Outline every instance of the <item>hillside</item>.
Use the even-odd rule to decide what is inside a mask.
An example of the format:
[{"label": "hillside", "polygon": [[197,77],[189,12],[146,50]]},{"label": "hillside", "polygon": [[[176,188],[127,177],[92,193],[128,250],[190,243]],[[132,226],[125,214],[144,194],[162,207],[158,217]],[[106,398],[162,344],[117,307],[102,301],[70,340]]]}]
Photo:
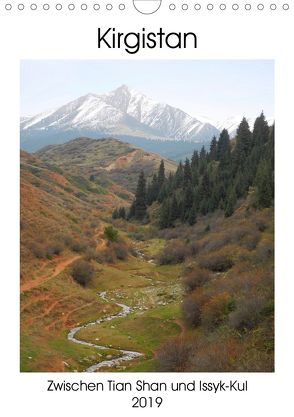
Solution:
[{"label": "hillside", "polygon": [[[51,165],[28,153],[21,152],[21,278],[20,282],[21,330],[21,370],[29,372],[40,371],[82,371],[93,365],[119,356],[119,346],[139,351],[148,358],[152,357],[155,349],[171,335],[177,335],[180,329],[175,319],[167,322],[165,318],[167,308],[160,294],[166,292],[175,300],[180,296],[181,291],[178,281],[179,268],[159,267],[141,255],[136,243],[124,230],[119,230],[119,241],[113,243],[107,240],[104,230],[109,223],[109,214],[115,206],[127,203],[128,199],[123,200],[117,195],[131,196],[128,191],[113,183],[110,188],[103,188],[81,175],[68,175],[66,171],[55,165]],[[131,320],[126,316],[126,335],[110,342],[106,340],[106,350],[99,350],[93,345],[87,345],[87,341],[75,343],[68,336],[72,328],[98,319],[120,313],[122,300],[130,309]],[[84,287],[73,279],[74,267],[79,268],[81,261],[85,263],[93,276],[91,284]],[[81,331],[74,337],[81,341],[85,337]],[[155,249],[161,246],[161,241],[154,239]],[[107,291],[107,296],[100,297],[96,294]],[[106,168],[117,160],[109,159]],[[173,311],[178,306],[172,305]],[[145,316],[139,317],[143,311]],[[117,370],[124,368],[117,366]]]},{"label": "hillside", "polygon": [[[116,184],[110,184],[109,188],[104,188],[89,181],[85,178],[70,176],[63,172],[61,168],[45,163],[35,156],[21,151],[21,182],[20,186],[21,192],[21,244],[22,266],[22,281],[26,282],[31,275],[31,266],[37,273],[41,264],[43,243],[47,246],[60,245],[59,235],[69,236],[81,240],[82,235],[86,239],[92,222],[96,224],[102,212],[124,202],[128,202],[133,195]],[[35,257],[34,253],[40,252],[39,261]],[[118,195],[124,195],[123,199]]]},{"label": "hillside", "polygon": [[[149,178],[158,167],[162,158],[160,155],[142,150],[127,143],[111,138],[107,138],[98,140],[86,138],[79,138],[70,141],[64,144],[56,145],[51,145],[38,151],[36,155],[45,162],[57,165],[70,175],[81,175],[87,178],[91,178],[97,184],[108,187],[111,182],[118,184],[131,192],[135,192],[136,181],[141,170],[143,170],[146,176]],[[164,159],[167,172],[173,172],[176,168],[176,163],[170,160]]]},{"label": "hillside", "polygon": [[274,130],[269,128],[262,113],[251,132],[245,118],[240,125],[233,145],[227,131],[223,131],[218,141],[213,140],[209,152],[195,153],[191,161],[187,160],[171,176],[168,169],[173,170],[176,164],[113,139],[99,141],[83,138],[61,145],[51,146],[34,155],[21,152],[21,371],[197,371],[272,371],[274,367],[274,281],[273,277],[274,243],[273,202]]}]

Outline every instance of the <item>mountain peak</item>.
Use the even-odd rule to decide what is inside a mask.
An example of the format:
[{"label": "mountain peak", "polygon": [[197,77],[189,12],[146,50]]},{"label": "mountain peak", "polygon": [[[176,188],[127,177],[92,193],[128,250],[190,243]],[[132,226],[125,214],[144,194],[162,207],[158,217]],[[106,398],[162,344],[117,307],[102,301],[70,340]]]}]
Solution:
[{"label": "mountain peak", "polygon": [[130,88],[125,84],[123,84],[121,85],[114,90],[112,91],[118,91],[116,92],[123,91],[130,91]]},{"label": "mountain peak", "polygon": [[160,140],[196,142],[202,142],[210,141],[213,136],[219,133],[217,128],[208,123],[204,123],[200,120],[175,107],[158,102],[124,84],[110,92],[103,94],[96,94],[90,93],[62,106],[49,114],[40,114],[32,118],[21,120],[21,139],[25,149],[38,149],[49,143],[54,143],[58,137],[58,142],[70,140],[75,136],[87,135],[93,138],[104,136],[111,136],[133,138],[142,138],[146,140]]}]

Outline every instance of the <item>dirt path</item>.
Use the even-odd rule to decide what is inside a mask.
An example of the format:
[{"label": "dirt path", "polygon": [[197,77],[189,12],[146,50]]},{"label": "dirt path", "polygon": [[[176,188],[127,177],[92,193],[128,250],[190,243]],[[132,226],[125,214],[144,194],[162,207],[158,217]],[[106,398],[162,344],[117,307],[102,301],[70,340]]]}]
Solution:
[{"label": "dirt path", "polygon": [[75,308],[69,311],[65,314],[53,322],[52,322],[45,327],[46,330],[50,330],[54,329],[55,325],[58,324],[62,323],[65,325],[70,316],[76,312],[80,310],[90,306],[94,304],[95,301],[94,301],[92,302],[91,302]]},{"label": "dirt path", "polygon": [[104,230],[101,225],[100,227],[96,229],[95,233],[96,247],[96,251],[101,251],[105,249],[107,245],[106,241],[104,237]]},{"label": "dirt path", "polygon": [[21,293],[25,291],[27,291],[36,287],[53,278],[60,274],[61,272],[75,261],[80,258],[81,258],[81,255],[77,255],[70,257],[71,258],[64,259],[57,263],[53,272],[51,275],[45,275],[37,278],[31,281],[27,282],[22,285],[21,284],[20,291]]}]

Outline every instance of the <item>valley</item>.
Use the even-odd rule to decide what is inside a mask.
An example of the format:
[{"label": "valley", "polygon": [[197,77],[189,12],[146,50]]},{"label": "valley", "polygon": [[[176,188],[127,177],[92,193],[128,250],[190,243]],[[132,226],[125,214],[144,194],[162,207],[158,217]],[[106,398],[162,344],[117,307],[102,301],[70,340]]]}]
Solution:
[{"label": "valley", "polygon": [[[261,169],[254,165],[253,169],[258,173],[256,183],[248,176],[248,187],[244,187],[244,178],[234,174],[234,190],[227,172],[235,167],[227,162],[238,149],[238,143],[231,145],[227,132],[223,132],[219,142],[211,142],[223,152],[218,157],[212,145],[210,153],[202,151],[183,165],[112,138],[97,140],[82,137],[60,145],[50,145],[33,154],[21,151],[21,268],[20,291],[21,321],[21,372],[143,372],[272,371],[274,350],[273,327],[274,308],[273,283],[274,223],[271,190],[268,186],[268,167],[261,161]],[[272,137],[267,129],[266,150],[271,160]],[[226,182],[226,193],[218,179]],[[255,161],[257,152],[252,144]],[[265,123],[262,114],[259,123]]]},{"label": "valley", "polygon": [[[119,177],[122,169],[128,170],[129,189],[133,189],[131,178],[136,178],[139,167],[144,164],[151,174],[161,159],[112,140],[105,143],[107,157],[103,158],[103,150],[99,149],[100,163],[93,149],[98,141],[82,140],[73,142],[70,152],[51,149],[42,153],[42,160],[31,154],[21,153],[21,194],[22,204],[21,233],[22,268],[20,289],[21,297],[21,371],[84,371],[100,363],[118,360],[114,370],[151,366],[155,348],[170,335],[180,333],[180,328],[176,321],[179,315],[177,301],[181,295],[180,268],[159,266],[152,260],[163,245],[163,240],[153,239],[145,243],[133,241],[123,229],[118,232],[132,250],[127,260],[92,260],[95,272],[91,285],[83,288],[72,279],[71,268],[81,258],[90,257],[91,248],[98,255],[104,252],[108,244],[103,234],[112,206],[128,202],[132,193],[112,180]],[[92,157],[81,163],[74,161],[72,148],[78,147],[78,158],[86,148],[85,143],[89,145],[85,155]],[[133,360],[120,362],[120,350],[141,352]],[[71,329],[80,326],[73,336],[83,343],[74,343]],[[140,232],[141,226],[132,225],[132,233]],[[60,158],[71,157],[71,162],[54,158],[55,152]],[[129,314],[121,316],[121,311],[124,307]],[[92,345],[105,345],[105,349],[98,349]],[[100,179],[89,180],[93,173]],[[47,164],[49,151],[51,164]],[[83,325],[95,321],[91,326]],[[169,310],[175,316],[169,317]],[[101,169],[96,172],[97,165]]]},{"label": "valley", "polygon": [[[27,357],[23,356],[23,370],[28,370],[81,371],[101,369],[97,364],[102,363],[102,369],[125,370],[147,369],[153,366],[154,349],[169,337],[180,333],[181,329],[177,322],[180,313],[178,304],[182,290],[180,280],[180,268],[174,267],[158,266],[141,255],[129,258],[127,263],[122,261],[107,265],[97,264],[95,271],[95,278],[89,288],[81,290],[70,278],[70,262],[62,268],[56,268],[54,273],[41,281],[34,279],[34,286],[27,285],[22,291],[22,330],[25,334],[23,347]],[[140,245],[140,255],[146,247],[150,257],[154,254],[152,246],[159,247],[163,243],[150,240],[147,245]],[[121,361],[121,350],[137,352],[127,361]],[[33,350],[31,343],[37,339],[37,344]],[[75,345],[76,340],[83,344]],[[72,330],[69,326],[77,326]],[[75,355],[70,354],[76,349]],[[96,345],[100,346],[97,350]]]}]

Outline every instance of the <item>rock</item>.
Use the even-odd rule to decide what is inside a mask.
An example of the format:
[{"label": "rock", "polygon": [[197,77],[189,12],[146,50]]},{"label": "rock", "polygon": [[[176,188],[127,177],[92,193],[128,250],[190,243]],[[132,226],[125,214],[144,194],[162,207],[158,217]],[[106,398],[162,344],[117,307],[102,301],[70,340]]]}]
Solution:
[{"label": "rock", "polygon": [[28,356],[28,359],[32,359],[32,357],[30,356]]},{"label": "rock", "polygon": [[106,356],[106,359],[112,359],[113,356],[110,354]]}]

